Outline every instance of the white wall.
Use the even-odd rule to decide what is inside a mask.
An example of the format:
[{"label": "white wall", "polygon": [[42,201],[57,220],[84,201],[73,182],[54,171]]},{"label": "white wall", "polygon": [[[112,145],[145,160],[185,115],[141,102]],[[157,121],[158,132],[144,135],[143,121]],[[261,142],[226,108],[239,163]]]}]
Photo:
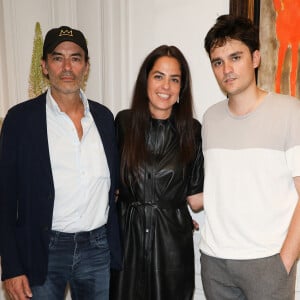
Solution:
[{"label": "white wall", "polygon": [[130,0],[129,21],[130,32],[129,41],[130,45],[129,49],[130,73],[129,82],[132,88],[137,71],[146,54],[156,47],[162,44],[176,45],[181,49],[190,64],[192,74],[194,99],[196,116],[201,119],[204,111],[209,106],[220,99],[224,98],[219,89],[213,77],[209,61],[205,52],[203,42],[205,35],[214,22],[217,16],[229,12],[229,0],[217,0],[209,1],[209,6],[207,1],[191,0],[186,1],[178,0],[168,1],[155,0],[151,1],[145,0]]}]

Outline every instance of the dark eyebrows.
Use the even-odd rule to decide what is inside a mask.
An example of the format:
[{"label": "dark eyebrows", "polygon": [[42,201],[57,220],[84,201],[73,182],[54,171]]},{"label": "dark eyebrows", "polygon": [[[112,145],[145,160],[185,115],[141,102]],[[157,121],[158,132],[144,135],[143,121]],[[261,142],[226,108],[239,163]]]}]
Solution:
[{"label": "dark eyebrows", "polygon": [[[232,58],[243,54],[245,52],[241,51],[237,51],[235,52],[230,54],[229,57]],[[222,58],[218,57],[214,57],[216,58],[211,59],[211,63],[217,62],[218,61],[222,61]]]},{"label": "dark eyebrows", "polygon": [[57,55],[61,55],[63,54],[56,51],[54,51],[49,54],[53,56]]},{"label": "dark eyebrows", "polygon": [[[175,78],[176,77],[177,78],[181,78],[181,75],[179,74],[173,74],[171,75],[170,76],[170,77]],[[166,76],[166,74],[160,71],[156,70],[157,71],[153,71],[153,74],[157,73],[164,76],[165,74]]]},{"label": "dark eyebrows", "polygon": [[152,72],[155,73],[159,73],[161,75],[166,75],[164,73],[157,70]]},{"label": "dark eyebrows", "polygon": [[[54,56],[54,55],[65,56],[61,53],[56,51],[51,52],[53,53],[49,53]],[[71,54],[72,58],[74,56],[82,57],[82,54],[78,52],[77,54],[76,52]]]},{"label": "dark eyebrows", "polygon": [[171,77],[176,77],[181,78],[181,75],[179,74],[173,74],[175,75],[171,75]]},{"label": "dark eyebrows", "polygon": [[231,54],[230,53],[230,57],[233,57],[243,54],[243,51],[237,51]]},{"label": "dark eyebrows", "polygon": [[215,58],[211,59],[211,63],[213,63],[217,61],[220,61],[222,59],[218,57]]}]

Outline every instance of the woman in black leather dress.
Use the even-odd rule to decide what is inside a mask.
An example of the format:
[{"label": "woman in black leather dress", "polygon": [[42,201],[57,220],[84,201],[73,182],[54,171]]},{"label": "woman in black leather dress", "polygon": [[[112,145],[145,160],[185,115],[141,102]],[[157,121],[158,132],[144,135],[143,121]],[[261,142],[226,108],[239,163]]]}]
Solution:
[{"label": "woman in black leather dress", "polygon": [[112,275],[111,284],[111,300],[185,300],[192,299],[194,290],[194,261],[193,238],[193,223],[187,207],[188,202],[193,209],[198,207],[203,185],[203,159],[201,145],[201,124],[192,117],[192,101],[190,71],[186,60],[178,48],[164,45],[155,49],[147,56],[140,69],[136,82],[131,109],[120,112],[115,119],[121,159],[121,175],[122,181],[118,201],[118,205],[123,234],[124,250],[124,267],[122,271]]}]

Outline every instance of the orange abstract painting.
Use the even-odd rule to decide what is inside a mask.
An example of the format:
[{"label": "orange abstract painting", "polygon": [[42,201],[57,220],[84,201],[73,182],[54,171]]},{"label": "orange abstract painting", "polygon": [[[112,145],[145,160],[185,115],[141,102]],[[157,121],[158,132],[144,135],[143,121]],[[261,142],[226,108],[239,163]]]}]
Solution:
[{"label": "orange abstract painting", "polygon": [[300,78],[297,79],[298,67],[299,55],[300,35],[300,0],[273,0],[274,6],[276,13],[276,30],[278,45],[278,49],[277,70],[275,80],[275,88],[276,92],[281,92],[282,78],[284,71],[284,66],[286,65],[288,69],[287,80],[289,84],[290,94],[296,97],[296,89],[297,81],[298,79],[299,82]]}]

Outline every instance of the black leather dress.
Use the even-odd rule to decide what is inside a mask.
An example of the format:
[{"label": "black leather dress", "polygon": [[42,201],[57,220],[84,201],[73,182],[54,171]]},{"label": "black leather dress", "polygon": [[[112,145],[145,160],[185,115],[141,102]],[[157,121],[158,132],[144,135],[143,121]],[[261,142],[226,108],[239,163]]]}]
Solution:
[{"label": "black leather dress", "polygon": [[[121,186],[118,204],[122,227],[124,244],[124,269],[120,272],[113,274],[111,281],[111,300],[185,300],[192,299],[194,290],[194,268],[193,227],[192,220],[188,210],[186,200],[187,196],[202,192],[203,186],[203,159],[201,145],[201,126],[198,121],[194,121],[196,130],[197,152],[195,159],[188,165],[182,165],[179,159],[178,137],[173,118],[162,120],[151,119],[150,131],[147,139],[147,143],[150,154],[148,159],[140,170],[139,179],[131,180],[130,186]],[[130,111],[126,110],[119,113],[116,119],[116,126],[120,149],[126,136],[126,128],[130,121]]]}]

